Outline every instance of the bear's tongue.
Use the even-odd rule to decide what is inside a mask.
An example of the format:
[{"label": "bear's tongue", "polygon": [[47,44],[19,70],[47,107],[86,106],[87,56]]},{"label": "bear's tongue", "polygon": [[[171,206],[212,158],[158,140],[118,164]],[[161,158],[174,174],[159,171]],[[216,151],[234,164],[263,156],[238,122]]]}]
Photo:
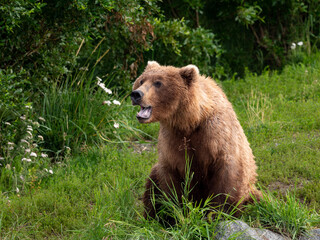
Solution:
[{"label": "bear's tongue", "polygon": [[151,107],[142,107],[141,105],[141,109],[140,112],[137,113],[137,117],[139,118],[143,118],[146,119],[150,118],[151,114]]}]

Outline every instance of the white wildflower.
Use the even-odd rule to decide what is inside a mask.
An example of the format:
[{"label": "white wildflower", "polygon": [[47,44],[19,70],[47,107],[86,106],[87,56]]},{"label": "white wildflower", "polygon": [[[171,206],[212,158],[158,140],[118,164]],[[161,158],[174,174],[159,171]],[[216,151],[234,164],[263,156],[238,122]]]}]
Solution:
[{"label": "white wildflower", "polygon": [[39,135],[38,134],[38,138],[42,141],[44,140],[43,136]]},{"label": "white wildflower", "polygon": [[38,146],[35,142],[32,146],[35,148],[39,147]]},{"label": "white wildflower", "polygon": [[19,188],[17,186],[16,191],[18,194],[19,192]]},{"label": "white wildflower", "polygon": [[15,144],[11,142],[8,142],[8,145],[12,145],[11,146]]},{"label": "white wildflower", "polygon": [[30,155],[32,157],[37,157],[37,154],[35,152],[31,152]]},{"label": "white wildflower", "polygon": [[112,91],[109,89],[105,87],[103,87],[103,89],[106,93],[111,94],[112,94]]},{"label": "white wildflower", "polygon": [[23,182],[25,179],[23,175],[20,175],[20,178]]},{"label": "white wildflower", "polygon": [[48,172],[51,174],[53,174],[53,170],[50,169]]},{"label": "white wildflower", "polygon": [[1,162],[0,165],[1,166],[2,166]]},{"label": "white wildflower", "polygon": [[109,107],[111,105],[111,101],[107,100],[108,101],[103,101],[103,105],[106,105],[106,103]]},{"label": "white wildflower", "polygon": [[29,142],[27,140],[23,139],[20,141],[23,143],[27,143],[29,146]]},{"label": "white wildflower", "polygon": [[47,154],[43,153],[41,153],[41,157],[43,158],[47,158],[49,156]]},{"label": "white wildflower", "polygon": [[117,105],[121,105],[121,103],[119,101],[115,100],[113,100],[113,104]]},{"label": "white wildflower", "polygon": [[47,172],[48,172],[48,169],[46,168],[43,169]]},{"label": "white wildflower", "polygon": [[32,132],[33,130],[32,126],[28,125],[27,128],[28,131]]},{"label": "white wildflower", "polygon": [[28,158],[22,158],[22,161],[31,162],[32,160]]},{"label": "white wildflower", "polygon": [[119,128],[119,124],[118,123],[114,123],[113,127],[114,125],[114,128]]},{"label": "white wildflower", "polygon": [[112,91],[110,89],[106,88],[104,83],[101,83],[102,79],[98,77],[97,78],[98,80],[97,85],[103,89],[106,93],[111,94],[112,94]]},{"label": "white wildflower", "polygon": [[5,125],[11,126],[11,123],[7,122],[5,122]]},{"label": "white wildflower", "polygon": [[303,44],[302,40],[301,42],[300,40],[297,44],[298,46],[302,46]]},{"label": "white wildflower", "polygon": [[26,154],[27,153],[30,153],[31,151],[31,149],[25,149]]},{"label": "white wildflower", "polygon": [[32,106],[28,105],[24,106],[29,109],[32,109]]},{"label": "white wildflower", "polygon": [[12,165],[8,164],[6,165],[6,169],[11,170],[11,166]]},{"label": "white wildflower", "polygon": [[45,122],[46,120],[42,117],[37,118],[41,121]]},{"label": "white wildflower", "polygon": [[33,122],[33,124],[37,127],[41,126],[40,125],[39,122]]},{"label": "white wildflower", "polygon": [[32,136],[32,135],[31,131],[27,131],[27,133],[28,133],[31,138]]},{"label": "white wildflower", "polygon": [[112,94],[112,91],[109,89],[107,88],[103,89],[107,92],[105,93]]},{"label": "white wildflower", "polygon": [[296,47],[296,44],[294,43],[292,43],[291,48],[293,51]]},{"label": "white wildflower", "polygon": [[0,160],[4,160],[4,158],[2,157],[0,157]]},{"label": "white wildflower", "polygon": [[72,149],[70,147],[66,146],[66,148],[65,146],[66,150],[70,151]]},{"label": "white wildflower", "polygon": [[13,150],[15,148],[11,146],[11,147],[8,148],[8,150]]},{"label": "white wildflower", "polygon": [[26,120],[26,116],[24,115],[19,118],[22,120]]}]

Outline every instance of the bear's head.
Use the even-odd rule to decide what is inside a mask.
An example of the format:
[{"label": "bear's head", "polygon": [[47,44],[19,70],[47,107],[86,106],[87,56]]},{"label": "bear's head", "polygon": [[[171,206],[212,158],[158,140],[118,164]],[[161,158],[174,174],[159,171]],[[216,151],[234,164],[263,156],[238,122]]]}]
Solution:
[{"label": "bear's head", "polygon": [[192,87],[195,83],[199,75],[199,71],[197,67],[193,65],[190,65],[180,68],[169,66],[162,66],[154,61],[149,61],[145,71],[138,77],[134,83],[131,98],[133,105],[139,105],[141,109],[137,114],[137,118],[141,123],[160,122],[167,121],[175,119],[177,115],[184,115],[185,106],[189,104],[189,97],[192,92]]}]

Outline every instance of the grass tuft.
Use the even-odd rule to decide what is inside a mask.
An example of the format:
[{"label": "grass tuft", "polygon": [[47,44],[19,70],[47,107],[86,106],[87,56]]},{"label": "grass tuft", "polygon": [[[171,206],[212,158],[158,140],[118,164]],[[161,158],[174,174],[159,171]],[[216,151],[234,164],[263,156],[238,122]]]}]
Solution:
[{"label": "grass tuft", "polygon": [[135,127],[137,123],[132,125],[134,118],[132,117],[134,109],[126,98],[118,101],[119,97],[115,94],[109,95],[105,91],[111,92],[111,90],[106,88],[104,83],[100,82],[104,89],[102,89],[96,84],[97,80],[93,78],[93,73],[85,73],[81,74],[77,73],[74,78],[70,77],[70,79],[62,84],[54,84],[46,90],[41,108],[41,116],[47,120],[43,125],[41,133],[44,139],[46,149],[49,149],[57,157],[65,155],[67,149],[71,149],[75,152],[80,152],[93,145],[99,146],[105,143],[123,143],[131,139],[154,139],[151,135]]},{"label": "grass tuft", "polygon": [[270,229],[272,231],[277,232],[288,237],[292,239],[296,239],[302,235],[306,235],[308,230],[316,226],[320,223],[320,218],[319,214],[314,211],[316,210],[310,210],[304,202],[300,202],[296,197],[294,193],[287,193],[283,199],[275,197],[271,192],[267,191],[262,191],[263,197],[259,202],[255,201],[254,205],[247,206],[249,212],[245,214],[247,214],[247,220],[252,224],[261,227]]}]

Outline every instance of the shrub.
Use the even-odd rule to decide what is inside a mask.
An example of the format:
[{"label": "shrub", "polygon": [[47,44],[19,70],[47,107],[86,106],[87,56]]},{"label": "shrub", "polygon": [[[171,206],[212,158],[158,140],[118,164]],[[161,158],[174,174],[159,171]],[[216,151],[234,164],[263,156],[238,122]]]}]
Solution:
[{"label": "shrub", "polygon": [[40,183],[42,178],[53,173],[52,170],[48,170],[49,159],[45,149],[43,149],[43,136],[39,135],[39,130],[41,127],[41,123],[46,120],[42,118],[36,119],[32,106],[26,103],[24,111],[20,110],[25,114],[9,122],[1,122],[1,132],[6,133],[0,135],[2,144],[0,158],[0,178],[1,186],[0,191],[12,191],[18,193],[25,189],[26,185],[28,185],[32,188],[37,188],[36,184]]},{"label": "shrub", "polygon": [[[33,83],[37,86],[41,85],[44,77],[48,78],[67,73],[69,68],[74,62],[75,56],[69,53],[78,48],[78,38],[84,26],[84,18],[80,9],[70,1],[48,1],[44,3],[43,1],[15,0],[16,1],[2,2],[0,5],[0,18],[3,23],[0,28],[1,43],[0,46],[0,69],[12,69],[16,72],[23,68],[26,75],[33,78]],[[78,21],[75,24],[74,20]]]},{"label": "shrub", "polygon": [[[280,69],[290,61],[291,57],[291,44],[303,41],[306,53],[310,54],[312,47],[317,48],[319,45],[319,27],[320,23],[319,18],[314,16],[319,16],[320,6],[316,0],[304,1],[297,0],[287,1],[277,1],[279,0],[265,1],[222,0],[218,1],[209,0],[205,1],[191,0],[164,0],[160,5],[166,17],[170,19],[179,19],[183,18],[190,22],[190,26],[196,27],[200,26],[214,33],[224,51],[220,58],[218,64],[218,70],[223,72],[222,77],[231,76],[236,72],[239,76],[244,76],[246,67],[252,71],[260,73],[268,66],[274,69]],[[221,69],[221,64],[225,70]]]},{"label": "shrub", "polygon": [[[177,64],[177,59],[188,59],[206,69],[210,69],[210,62],[212,58],[218,51],[219,45],[212,42],[213,36],[210,32],[201,28],[193,29],[182,20],[167,21],[160,11],[157,5],[158,1],[104,1],[100,0],[96,1],[83,0],[79,1],[64,1],[60,0],[48,1],[15,0],[8,3],[0,3],[0,20],[4,23],[0,28],[0,69],[10,69],[17,72],[24,68],[26,77],[30,78],[32,89],[44,89],[57,79],[64,80],[69,73],[77,68],[84,66],[90,69],[95,65],[95,75],[107,77],[115,79],[111,84],[124,91],[128,91],[131,79],[135,78],[146,58],[153,58],[152,54],[156,53],[157,60],[164,61],[169,64]],[[96,60],[103,56],[101,65],[96,67]]]},{"label": "shrub", "polygon": [[27,91],[30,86],[30,82],[22,77],[24,73],[23,71],[19,73],[15,73],[11,70],[4,71],[0,69],[0,129],[1,127],[0,136],[0,156],[4,156],[5,152],[4,147],[7,142],[13,142],[15,143],[20,140],[19,131],[16,131],[14,127],[9,127],[14,124],[18,125],[20,124],[19,119],[22,115],[26,115],[28,109],[25,107],[31,104],[27,101],[30,95],[31,94]]},{"label": "shrub", "polygon": [[146,55],[150,58],[155,59],[161,63],[167,65],[184,66],[192,63],[200,68],[203,73],[210,75],[213,73],[215,63],[221,54],[222,50],[220,45],[212,32],[201,27],[194,29],[188,26],[188,22],[183,20],[176,20],[178,19],[164,21],[160,19],[155,19],[154,23],[153,23],[155,35],[155,39],[152,50],[152,56]]}]

